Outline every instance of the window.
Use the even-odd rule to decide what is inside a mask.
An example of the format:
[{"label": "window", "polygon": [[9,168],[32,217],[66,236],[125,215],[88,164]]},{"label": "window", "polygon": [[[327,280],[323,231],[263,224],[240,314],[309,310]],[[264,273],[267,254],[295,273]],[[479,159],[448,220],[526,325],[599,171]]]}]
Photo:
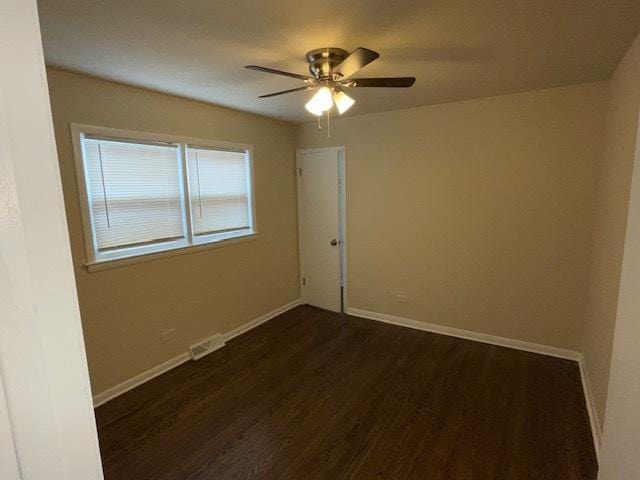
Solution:
[{"label": "window", "polygon": [[188,139],[174,139],[159,135],[118,131],[93,127],[72,126],[76,152],[80,189],[84,196],[83,212],[89,264],[132,257],[227,240],[256,234],[252,200],[251,147]]},{"label": "window", "polygon": [[251,230],[251,220],[249,204],[248,179],[248,163],[246,157],[246,152],[228,151],[187,146],[187,153],[191,204],[192,208],[192,229],[195,238],[207,238],[212,235]]}]

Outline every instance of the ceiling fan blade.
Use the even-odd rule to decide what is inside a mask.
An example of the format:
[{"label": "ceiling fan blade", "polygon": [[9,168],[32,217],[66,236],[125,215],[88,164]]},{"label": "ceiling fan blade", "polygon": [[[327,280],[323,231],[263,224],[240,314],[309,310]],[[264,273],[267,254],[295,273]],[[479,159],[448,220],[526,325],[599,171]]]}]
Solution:
[{"label": "ceiling fan blade", "polygon": [[311,76],[303,75],[282,71],[278,70],[254,65],[249,65],[244,67],[247,69],[254,70],[263,72],[296,78],[302,80],[309,81],[314,80]]},{"label": "ceiling fan blade", "polygon": [[289,93],[299,91],[307,90],[311,90],[317,88],[317,86],[304,86],[302,87],[296,88],[278,92],[259,96],[258,98],[265,98],[272,97]]},{"label": "ceiling fan blade", "polygon": [[338,74],[342,76],[342,78],[348,78],[362,68],[375,60],[380,56],[377,52],[361,47],[360,47],[355,50],[330,72],[333,74]]},{"label": "ceiling fan blade", "polygon": [[413,77],[391,77],[387,78],[355,78],[349,79],[342,84],[347,87],[376,87],[399,88],[405,88],[410,87],[414,84],[416,79]]}]

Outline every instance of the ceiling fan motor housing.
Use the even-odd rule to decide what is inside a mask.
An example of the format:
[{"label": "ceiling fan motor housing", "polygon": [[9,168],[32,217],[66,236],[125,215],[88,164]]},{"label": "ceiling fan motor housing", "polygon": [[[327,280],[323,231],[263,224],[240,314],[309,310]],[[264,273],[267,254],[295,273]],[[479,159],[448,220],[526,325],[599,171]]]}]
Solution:
[{"label": "ceiling fan motor housing", "polygon": [[350,54],[346,51],[339,48],[323,48],[310,51],[306,54],[307,61],[309,64],[309,70],[314,77],[318,79],[329,79],[331,70],[342,62]]}]

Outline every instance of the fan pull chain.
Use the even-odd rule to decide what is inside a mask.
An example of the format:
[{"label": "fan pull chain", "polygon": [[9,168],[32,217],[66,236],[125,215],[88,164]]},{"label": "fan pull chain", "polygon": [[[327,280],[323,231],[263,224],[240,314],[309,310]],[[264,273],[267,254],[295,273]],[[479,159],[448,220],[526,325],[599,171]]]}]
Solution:
[{"label": "fan pull chain", "polygon": [[331,115],[331,109],[327,110],[327,138],[331,138],[331,125],[330,121]]}]

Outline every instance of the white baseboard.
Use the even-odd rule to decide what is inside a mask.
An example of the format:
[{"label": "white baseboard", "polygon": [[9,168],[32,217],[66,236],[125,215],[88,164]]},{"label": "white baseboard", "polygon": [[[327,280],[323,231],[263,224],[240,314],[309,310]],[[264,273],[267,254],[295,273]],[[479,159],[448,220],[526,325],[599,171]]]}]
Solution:
[{"label": "white baseboard", "polygon": [[[134,388],[178,366],[190,360],[191,356],[187,351],[165,362],[139,374],[119,384],[93,396],[94,408],[100,406]],[[297,299],[270,312],[248,322],[233,330],[222,335],[224,341],[226,342],[256,327],[281,314],[301,304],[300,299]]]},{"label": "white baseboard", "polygon": [[581,355],[579,361],[580,374],[589,418],[593,439],[594,447],[598,461],[600,461],[600,449],[602,430],[596,408],[585,360],[583,355]]},{"label": "white baseboard", "polygon": [[[585,399],[593,437],[594,446],[598,460],[601,435],[601,429],[583,356],[580,352],[539,344],[496,336],[450,327],[427,323],[396,316],[384,314],[353,308],[348,308],[347,313],[354,316],[429,332],[505,347],[571,360],[578,362]],[[98,394],[93,397],[95,408],[120,395],[190,360],[189,353],[183,353],[126,381]],[[225,342],[234,338],[301,304],[302,300],[298,299],[246,323],[235,329],[222,335]]]},{"label": "white baseboard", "polygon": [[594,447],[598,461],[600,454],[601,428],[596,410],[593,396],[583,354],[579,352],[555,347],[474,332],[466,330],[426,323],[410,319],[353,308],[348,308],[347,313],[351,315],[382,322],[454,337],[510,348],[571,360],[578,362],[581,378],[593,439]]},{"label": "white baseboard", "polygon": [[510,348],[576,361],[579,361],[582,355],[576,351],[519,340],[479,333],[467,330],[433,324],[391,315],[378,313],[354,308],[347,308],[347,314],[377,321],[454,337],[490,344]]},{"label": "white baseboard", "polygon": [[224,341],[227,342],[236,337],[258,326],[283,313],[301,304],[301,299],[297,299],[270,312],[244,324],[237,328],[229,332],[223,334]]},{"label": "white baseboard", "polygon": [[189,353],[183,353],[161,364],[143,372],[119,384],[93,396],[94,408],[99,406],[120,395],[186,362],[191,359]]}]

